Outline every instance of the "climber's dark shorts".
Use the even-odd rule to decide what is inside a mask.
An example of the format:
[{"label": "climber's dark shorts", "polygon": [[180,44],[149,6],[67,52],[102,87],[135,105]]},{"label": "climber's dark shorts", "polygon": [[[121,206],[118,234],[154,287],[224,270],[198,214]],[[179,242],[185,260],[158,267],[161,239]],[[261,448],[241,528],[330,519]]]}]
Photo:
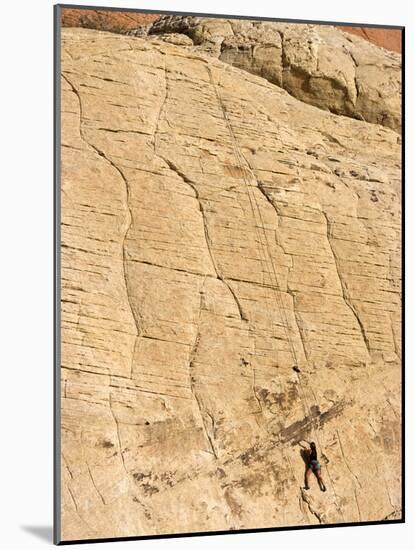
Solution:
[{"label": "climber's dark shorts", "polygon": [[309,465],[310,468],[314,471],[320,470],[321,469],[321,465],[320,464],[317,460],[312,460]]}]

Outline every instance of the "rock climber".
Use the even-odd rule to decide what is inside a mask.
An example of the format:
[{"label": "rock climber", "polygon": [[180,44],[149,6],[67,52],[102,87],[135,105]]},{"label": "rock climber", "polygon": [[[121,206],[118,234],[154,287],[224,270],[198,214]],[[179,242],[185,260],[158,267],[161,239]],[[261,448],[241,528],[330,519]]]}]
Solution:
[{"label": "rock climber", "polygon": [[310,449],[308,452],[308,466],[305,475],[305,489],[308,490],[309,488],[309,480],[311,473],[315,474],[317,478],[321,491],[327,491],[321,475],[321,466],[317,458],[317,452],[315,443],[311,441],[310,445]]}]

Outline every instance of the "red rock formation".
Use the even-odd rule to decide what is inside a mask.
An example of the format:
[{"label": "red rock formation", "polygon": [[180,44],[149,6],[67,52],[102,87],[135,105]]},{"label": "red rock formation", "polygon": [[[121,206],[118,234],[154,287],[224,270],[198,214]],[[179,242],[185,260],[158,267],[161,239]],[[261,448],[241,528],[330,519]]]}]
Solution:
[{"label": "red rock formation", "polygon": [[67,27],[81,27],[116,32],[121,32],[140,26],[138,25],[149,24],[160,16],[156,14],[149,14],[137,12],[104,10],[82,9],[62,8],[62,26]]},{"label": "red rock formation", "polygon": [[401,35],[402,34],[401,30],[395,29],[388,29],[364,27],[360,27],[338,26],[338,28],[344,31],[361,37],[377,45],[394,52],[401,53],[402,44]]}]

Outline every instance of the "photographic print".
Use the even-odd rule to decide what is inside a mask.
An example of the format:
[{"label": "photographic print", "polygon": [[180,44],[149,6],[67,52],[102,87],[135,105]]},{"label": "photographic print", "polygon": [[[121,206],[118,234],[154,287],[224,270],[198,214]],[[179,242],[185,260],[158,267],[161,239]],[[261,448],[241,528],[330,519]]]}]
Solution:
[{"label": "photographic print", "polygon": [[275,20],[255,18],[76,7],[55,5],[56,335],[55,410],[55,543],[268,530],[403,521],[402,480],[401,206],[402,202],[402,28]]}]

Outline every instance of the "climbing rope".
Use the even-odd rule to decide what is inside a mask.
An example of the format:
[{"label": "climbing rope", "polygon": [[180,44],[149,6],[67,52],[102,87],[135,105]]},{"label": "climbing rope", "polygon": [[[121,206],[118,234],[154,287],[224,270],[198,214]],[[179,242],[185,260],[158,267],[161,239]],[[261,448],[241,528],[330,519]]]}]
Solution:
[{"label": "climbing rope", "polygon": [[[275,288],[280,292],[278,280],[274,265],[273,267],[272,257],[260,209],[254,193],[251,198],[250,186],[246,176],[246,172],[243,165],[246,160],[239,150],[232,126],[227,116],[226,110],[215,84],[211,73],[210,68],[208,68],[210,80],[215,92],[219,104],[223,113],[224,119],[227,125],[233,146],[235,156],[242,174],[243,180],[247,189],[247,193],[254,220],[254,229],[257,234],[257,240],[260,245],[260,257],[261,265],[264,260],[265,270],[262,271],[269,275],[271,292],[272,290],[272,277],[267,264],[267,251],[270,263],[272,267],[275,280]],[[288,332],[288,320],[285,316],[286,326],[283,322],[283,327],[286,334],[287,342],[291,343]],[[291,472],[294,479],[296,478],[291,462],[288,457],[285,457],[290,467]],[[261,226],[267,243],[264,244],[258,230]],[[280,294],[274,295],[280,299],[281,303],[278,310],[285,312]],[[261,224],[258,223],[255,212],[255,206],[259,216]],[[268,314],[271,323],[273,321],[271,315],[267,307]],[[297,360],[294,348],[292,350],[296,362]],[[282,450],[283,456],[284,456],[284,450]]]},{"label": "climbing rope", "polygon": [[[289,333],[289,325],[281,295],[281,291],[275,267],[273,262],[268,239],[264,225],[264,221],[255,194],[250,192],[250,184],[246,176],[246,170],[243,164],[247,165],[249,172],[253,175],[250,167],[245,157],[240,151],[234,134],[233,129],[227,114],[225,107],[214,82],[210,68],[208,68],[211,83],[213,87],[220,106],[231,137],[232,142],[237,163],[241,171],[243,180],[247,190],[247,193],[255,224],[254,225],[264,258],[264,262],[271,282],[270,289],[274,285],[277,291],[274,295],[278,303],[279,310],[281,311],[283,318],[283,327],[286,337],[287,342],[291,349],[291,353],[295,363],[298,364],[298,360],[295,348]],[[261,228],[266,242],[264,244],[257,228]],[[268,270],[268,261],[273,271]],[[272,281],[272,274],[274,277],[274,281]],[[257,215],[258,215],[260,223],[258,222]]]},{"label": "climbing rope", "polygon": [[[291,337],[288,319],[282,298],[282,293],[276,270],[272,257],[271,250],[260,208],[254,192],[251,197],[250,186],[246,173],[249,172],[257,184],[257,181],[247,160],[240,150],[236,140],[235,135],[224,104],[214,81],[210,67],[208,66],[209,79],[214,90],[226,124],[230,135],[236,160],[241,172],[246,189],[254,221],[255,232],[260,246],[260,262],[264,261],[265,270],[262,271],[269,276],[271,293],[273,286],[276,291],[274,295],[276,303],[281,315],[282,324],[288,344],[290,348],[295,367],[298,367],[298,359],[296,350]],[[310,419],[311,424],[311,428],[320,449],[323,451],[314,423],[314,419],[301,381],[300,375],[297,372],[300,400],[303,406],[305,415]],[[336,505],[344,520],[345,519],[342,511],[337,504],[337,496],[334,484],[327,465],[326,466],[327,472],[332,487]],[[258,228],[261,228],[263,233],[265,242],[261,238]],[[288,461],[292,471],[293,469],[290,461]],[[277,244],[280,245],[276,234]],[[258,223],[257,216],[258,215],[260,223]]]}]

